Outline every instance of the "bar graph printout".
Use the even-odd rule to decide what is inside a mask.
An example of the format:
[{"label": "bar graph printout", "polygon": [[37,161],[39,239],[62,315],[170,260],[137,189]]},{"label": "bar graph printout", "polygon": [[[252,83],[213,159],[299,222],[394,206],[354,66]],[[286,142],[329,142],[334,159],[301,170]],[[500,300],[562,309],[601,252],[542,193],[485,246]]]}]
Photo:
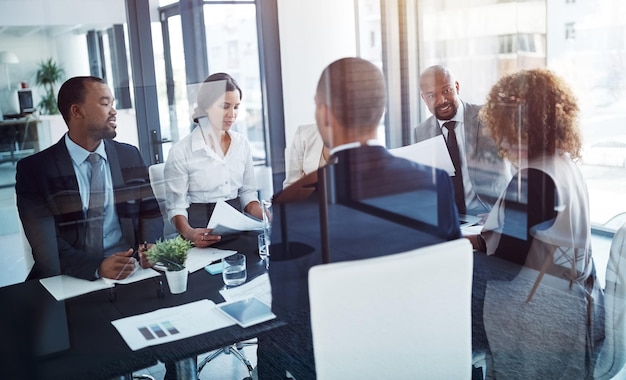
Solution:
[{"label": "bar graph printout", "polygon": [[212,301],[206,299],[175,307],[166,308],[143,314],[111,321],[124,340],[133,351],[150,346],[175,341],[226,327],[236,323],[220,312]]}]

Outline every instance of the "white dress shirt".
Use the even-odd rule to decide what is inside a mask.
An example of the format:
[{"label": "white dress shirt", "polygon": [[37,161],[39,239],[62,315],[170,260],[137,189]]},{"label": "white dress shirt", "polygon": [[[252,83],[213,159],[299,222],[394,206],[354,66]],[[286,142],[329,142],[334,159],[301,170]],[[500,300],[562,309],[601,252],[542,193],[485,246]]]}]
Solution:
[{"label": "white dress shirt", "polygon": [[470,179],[467,161],[465,143],[464,112],[463,103],[460,103],[459,107],[454,117],[449,120],[442,120],[436,119],[446,142],[449,133],[448,129],[443,127],[443,124],[449,121],[456,121],[455,132],[459,149],[461,164],[461,170],[463,178],[463,184],[465,196],[465,201],[467,210],[483,207],[478,199]]},{"label": "white dress shirt", "polygon": [[200,127],[198,126],[189,134],[180,140],[170,149],[164,172],[165,179],[167,216],[170,221],[176,214],[188,217],[187,209],[191,203],[213,203],[220,200],[224,201],[240,197],[242,209],[252,201],[258,201],[256,181],[250,145],[247,139],[241,134],[234,131],[227,131],[231,138],[230,146],[226,154],[223,158],[206,144]]}]

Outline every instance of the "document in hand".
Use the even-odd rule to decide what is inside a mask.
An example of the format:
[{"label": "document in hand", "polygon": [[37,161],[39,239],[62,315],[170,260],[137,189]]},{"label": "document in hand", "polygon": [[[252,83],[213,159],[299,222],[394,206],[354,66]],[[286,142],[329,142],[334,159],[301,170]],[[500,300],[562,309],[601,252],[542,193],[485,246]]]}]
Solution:
[{"label": "document in hand", "polygon": [[454,174],[454,167],[442,135],[441,135],[413,144],[389,150],[393,155],[413,161],[421,164],[430,166],[441,169],[452,175]]},{"label": "document in hand", "polygon": [[226,235],[236,233],[242,231],[259,231],[263,230],[263,222],[260,220],[254,219],[245,215],[223,201],[218,201],[215,207],[207,226],[207,228],[213,229],[212,234],[217,235]]}]

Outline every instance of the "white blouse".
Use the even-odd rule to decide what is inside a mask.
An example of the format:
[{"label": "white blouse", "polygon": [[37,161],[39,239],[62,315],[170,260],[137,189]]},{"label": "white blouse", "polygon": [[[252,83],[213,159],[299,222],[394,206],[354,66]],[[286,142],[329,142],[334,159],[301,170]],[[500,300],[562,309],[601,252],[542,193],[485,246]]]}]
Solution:
[{"label": "white blouse", "polygon": [[321,166],[327,164],[322,155],[323,146],[324,144],[316,124],[298,126],[292,142],[289,148],[286,152],[286,177],[283,183],[283,188],[285,188],[302,177],[316,170]]},{"label": "white blouse", "polygon": [[166,204],[167,216],[170,221],[176,214],[188,217],[187,209],[191,203],[212,203],[222,200],[228,200],[240,197],[242,209],[252,201],[258,201],[256,180],[254,170],[250,145],[246,137],[236,131],[228,131],[231,138],[231,143],[226,155],[222,158],[205,143],[200,127],[196,127],[192,132],[180,140],[170,149],[164,170],[166,194]]}]

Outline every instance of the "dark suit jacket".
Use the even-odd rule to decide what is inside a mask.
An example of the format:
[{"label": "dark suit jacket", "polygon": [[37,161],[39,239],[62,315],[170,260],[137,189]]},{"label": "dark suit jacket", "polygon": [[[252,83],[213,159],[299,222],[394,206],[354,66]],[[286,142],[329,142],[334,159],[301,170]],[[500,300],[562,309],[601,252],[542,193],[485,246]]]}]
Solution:
[{"label": "dark suit jacket", "polygon": [[[498,155],[499,149],[488,130],[480,121],[478,115],[481,106],[463,102],[464,108],[465,150],[470,180],[479,200],[488,212],[500,195],[505,189],[512,176],[510,165]],[[416,141],[419,142],[442,134],[441,129],[434,114],[415,128]]]},{"label": "dark suit jacket", "polygon": [[[310,335],[308,291],[308,269],[322,263],[320,222],[324,221],[323,212],[328,214],[327,223],[329,234],[330,262],[362,259],[397,253],[461,237],[451,181],[446,172],[393,156],[382,146],[362,146],[357,148],[337,152],[329,162],[336,161],[301,179],[274,196],[273,201],[272,240],[269,271],[272,290],[272,310],[291,325],[279,333],[278,345],[292,351],[286,354],[287,367],[298,379],[309,377],[314,370]],[[324,191],[330,200],[324,208],[319,198]]]},{"label": "dark suit jacket", "polygon": [[[17,165],[16,183],[17,205],[26,236],[31,246],[34,259],[34,265],[29,275],[29,279],[46,277],[62,274],[92,280],[104,257],[85,252],[86,216],[83,211],[78,184],[70,156],[63,138],[52,146],[38,153],[20,160]],[[114,193],[115,204],[124,238],[131,248],[137,248],[139,241],[155,242],[163,234],[163,223],[158,204],[151,189],[147,169],[139,152],[136,147],[111,140],[104,140],[105,147],[111,171]]]}]

